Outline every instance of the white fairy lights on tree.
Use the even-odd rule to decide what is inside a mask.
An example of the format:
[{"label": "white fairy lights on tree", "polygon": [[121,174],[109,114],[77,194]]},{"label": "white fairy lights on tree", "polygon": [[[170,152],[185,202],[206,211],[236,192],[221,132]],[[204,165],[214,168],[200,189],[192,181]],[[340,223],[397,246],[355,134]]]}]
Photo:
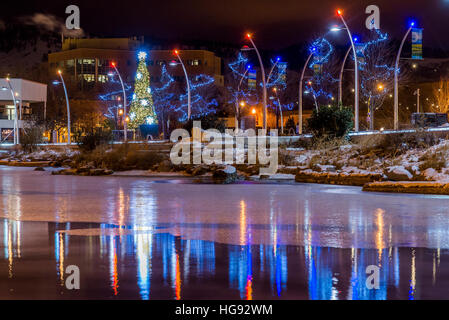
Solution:
[{"label": "white fairy lights on tree", "polygon": [[133,99],[130,110],[130,120],[129,127],[136,130],[140,125],[149,124],[158,124],[158,120],[155,112],[150,85],[150,77],[146,63],[147,54],[141,51],[138,55],[139,62],[135,79],[135,88],[133,96]]}]

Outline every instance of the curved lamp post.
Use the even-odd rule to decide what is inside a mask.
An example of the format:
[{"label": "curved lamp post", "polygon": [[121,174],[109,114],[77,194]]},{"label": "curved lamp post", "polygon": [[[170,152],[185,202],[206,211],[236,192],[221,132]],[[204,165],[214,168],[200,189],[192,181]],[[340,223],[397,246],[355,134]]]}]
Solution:
[{"label": "curved lamp post", "polygon": [[5,88],[7,87],[2,88],[3,90],[7,90],[9,89],[13,100],[15,110],[14,125],[14,145],[16,145],[20,143],[19,131],[18,126],[18,118],[19,114],[18,113],[17,102],[15,96],[14,91],[12,87],[11,82],[9,77],[7,77],[6,79],[9,88]]},{"label": "curved lamp post", "polygon": [[[187,71],[185,66],[179,54],[179,50],[174,50],[174,54],[178,59],[183,69],[186,80],[187,85],[188,103],[188,120],[190,120],[191,116],[191,95],[190,82],[189,80]],[[176,64],[171,64],[174,65]]]},{"label": "curved lamp post", "polygon": [[338,100],[341,107],[343,104],[343,100],[342,102],[343,96],[342,98],[343,94],[342,86],[343,76],[344,70],[347,59],[352,49],[352,45],[351,47],[349,47],[347,51],[344,59],[342,65],[340,72],[339,79],[339,100]]},{"label": "curved lamp post", "polygon": [[263,128],[267,130],[267,85],[265,75],[265,71],[261,56],[254,42],[250,33],[249,32],[246,36],[247,38],[250,42],[253,48],[256,52],[260,64],[262,76],[263,86]]},{"label": "curved lamp post", "polygon": [[67,109],[67,123],[68,141],[68,145],[72,144],[71,143],[71,126],[70,109],[69,100],[66,86],[62,75],[62,71],[60,70],[58,70],[58,74],[61,80],[61,82],[63,86],[65,94]]},{"label": "curved lamp post", "polygon": [[124,122],[124,142],[127,142],[127,120],[126,122],[127,116],[127,109],[126,111],[127,103],[126,92],[125,90],[124,83],[120,74],[118,70],[117,66],[115,62],[112,62],[111,65],[115,71],[118,76],[122,87],[123,95],[123,118],[125,119]]},{"label": "curved lamp post", "polygon": [[299,121],[298,128],[298,134],[302,136],[303,130],[303,82],[306,69],[312,57],[315,53],[316,52],[316,48],[312,48],[311,52],[307,59],[302,71],[299,83],[299,99],[298,103],[299,113],[298,123]]},{"label": "curved lamp post", "polygon": [[394,130],[398,130],[399,128],[399,120],[398,116],[399,110],[399,96],[398,79],[400,70],[399,69],[400,55],[401,57],[402,50],[406,40],[411,31],[414,27],[416,22],[412,22],[411,21],[410,26],[405,35],[401,43],[397,56],[395,64],[394,77]]},{"label": "curved lamp post", "polygon": [[[355,68],[355,121],[355,132],[359,132],[359,79],[358,64],[357,53],[352,35],[344,18],[342,10],[337,10],[337,14],[341,19],[346,29],[351,42],[352,49],[354,54]],[[338,31],[335,29],[331,31]]]}]

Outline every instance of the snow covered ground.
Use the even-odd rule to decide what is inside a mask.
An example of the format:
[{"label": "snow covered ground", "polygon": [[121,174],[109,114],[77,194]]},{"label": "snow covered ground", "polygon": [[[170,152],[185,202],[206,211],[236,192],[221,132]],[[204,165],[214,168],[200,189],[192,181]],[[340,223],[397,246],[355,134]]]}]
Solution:
[{"label": "snow covered ground", "polygon": [[345,173],[352,174],[383,174],[386,180],[399,181],[432,181],[449,182],[449,164],[446,160],[449,156],[449,141],[445,140],[441,140],[438,144],[427,148],[415,148],[409,149],[397,155],[388,153],[378,149],[370,150],[364,150],[363,146],[349,144],[325,150],[299,150],[286,149],[284,152],[295,159],[289,165],[295,165],[302,169],[302,171],[309,172]]}]

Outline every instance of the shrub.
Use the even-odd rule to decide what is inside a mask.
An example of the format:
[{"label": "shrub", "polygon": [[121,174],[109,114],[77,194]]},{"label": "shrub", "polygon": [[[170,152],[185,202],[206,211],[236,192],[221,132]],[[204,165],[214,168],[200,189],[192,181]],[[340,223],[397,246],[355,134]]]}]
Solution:
[{"label": "shrub", "polygon": [[285,128],[285,132],[289,134],[290,132],[295,133],[296,133],[296,124],[293,118],[291,117],[289,117],[287,121],[284,130]]},{"label": "shrub", "polygon": [[421,132],[417,131],[417,132],[406,133],[369,135],[352,138],[360,146],[363,153],[368,153],[374,150],[392,155],[397,155],[402,154],[408,150],[413,149],[426,149],[439,143],[439,138],[434,133],[428,132]]},{"label": "shrub", "polygon": [[136,169],[139,170],[150,170],[154,165],[158,164],[164,160],[164,156],[157,152],[143,150],[139,150],[138,146],[134,146],[126,144],[113,147],[112,149],[103,145],[98,147],[94,150],[89,152],[83,152],[74,159],[77,165],[80,166],[91,164],[99,168],[109,169],[115,171],[120,171]]},{"label": "shrub", "polygon": [[112,132],[108,130],[107,131],[98,129],[97,130],[93,130],[84,135],[78,134],[78,137],[76,139],[78,145],[81,151],[85,151],[86,152],[95,150],[98,147],[110,143],[112,140]]},{"label": "shrub", "polygon": [[282,149],[279,149],[278,157],[278,161],[280,165],[291,166],[292,166],[296,164],[295,157],[291,155],[286,151]]},{"label": "shrub", "polygon": [[23,132],[20,137],[20,141],[22,148],[25,152],[30,153],[36,151],[38,144],[42,143],[43,141],[43,134],[41,128],[37,127],[30,127],[32,128],[27,128],[23,130]]},{"label": "shrub", "polygon": [[442,168],[446,167],[446,161],[449,147],[446,144],[445,146],[438,148],[435,150],[430,150],[425,153],[419,160],[421,163],[419,167],[420,170],[423,171],[429,168],[432,168],[436,170],[436,171],[440,171]]},{"label": "shrub", "polygon": [[314,135],[315,138],[326,137],[330,139],[337,137],[338,138],[345,137],[353,127],[353,122],[352,109],[345,107],[331,106],[327,107],[323,106],[324,107],[320,107],[318,111],[314,110],[312,115],[310,119],[308,119],[308,126]]},{"label": "shrub", "polygon": [[216,129],[221,132],[224,133],[226,128],[226,123],[215,114],[209,114],[209,115],[201,117],[193,117],[183,125],[183,128],[190,132],[192,131],[194,121],[201,121],[201,125],[202,129],[206,130],[209,129]]},{"label": "shrub", "polygon": [[312,149],[324,151],[330,151],[335,150],[342,146],[347,145],[348,145],[348,141],[346,137],[339,137],[323,135],[323,136],[314,137],[313,142],[311,146]]}]

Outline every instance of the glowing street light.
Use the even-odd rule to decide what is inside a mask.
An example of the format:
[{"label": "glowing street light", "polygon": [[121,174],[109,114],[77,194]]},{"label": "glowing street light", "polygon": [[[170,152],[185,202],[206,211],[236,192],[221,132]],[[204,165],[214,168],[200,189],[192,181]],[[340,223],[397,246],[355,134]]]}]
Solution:
[{"label": "glowing street light", "polygon": [[331,28],[330,31],[333,32],[338,32],[342,30],[343,29],[337,26],[335,26]]},{"label": "glowing street light", "polygon": [[[174,55],[178,58],[179,62],[180,63],[183,69],[186,80],[187,85],[188,103],[188,120],[190,120],[191,116],[191,94],[190,83],[187,72],[186,68],[180,56],[180,53],[177,49],[173,51]],[[173,67],[173,65],[177,65],[177,63],[175,64],[171,64]]]},{"label": "glowing street light", "polygon": [[400,73],[399,66],[400,58],[402,51],[403,47],[408,36],[416,24],[413,20],[410,24],[408,29],[401,43],[396,59],[394,74],[394,130],[398,130],[399,128],[399,119],[398,115],[399,111],[399,83],[398,85],[399,77],[399,71]]},{"label": "glowing street light", "polygon": [[[121,76],[118,70],[116,62],[111,62],[111,66],[115,71],[118,76],[122,87],[123,95],[123,114],[126,119],[127,117],[127,109],[126,111],[127,102],[126,93],[123,81]],[[128,134],[127,127],[127,123],[125,120],[124,125],[124,141],[126,144],[127,140],[127,132]]]},{"label": "glowing street light", "polygon": [[[256,52],[260,64],[262,76],[263,86],[263,129],[267,129],[267,85],[265,75],[265,71],[261,56],[253,40],[252,35],[253,34],[247,33],[246,37],[250,42],[253,48]],[[247,47],[248,49],[243,48],[245,49],[243,50],[251,50],[251,48]]]},{"label": "glowing street light", "polygon": [[355,65],[355,119],[355,132],[359,132],[359,79],[358,64],[357,53],[355,45],[355,42],[346,22],[343,16],[343,11],[339,9],[338,8],[337,13],[337,14],[341,19],[344,25],[350,39],[351,45],[353,50]]}]

